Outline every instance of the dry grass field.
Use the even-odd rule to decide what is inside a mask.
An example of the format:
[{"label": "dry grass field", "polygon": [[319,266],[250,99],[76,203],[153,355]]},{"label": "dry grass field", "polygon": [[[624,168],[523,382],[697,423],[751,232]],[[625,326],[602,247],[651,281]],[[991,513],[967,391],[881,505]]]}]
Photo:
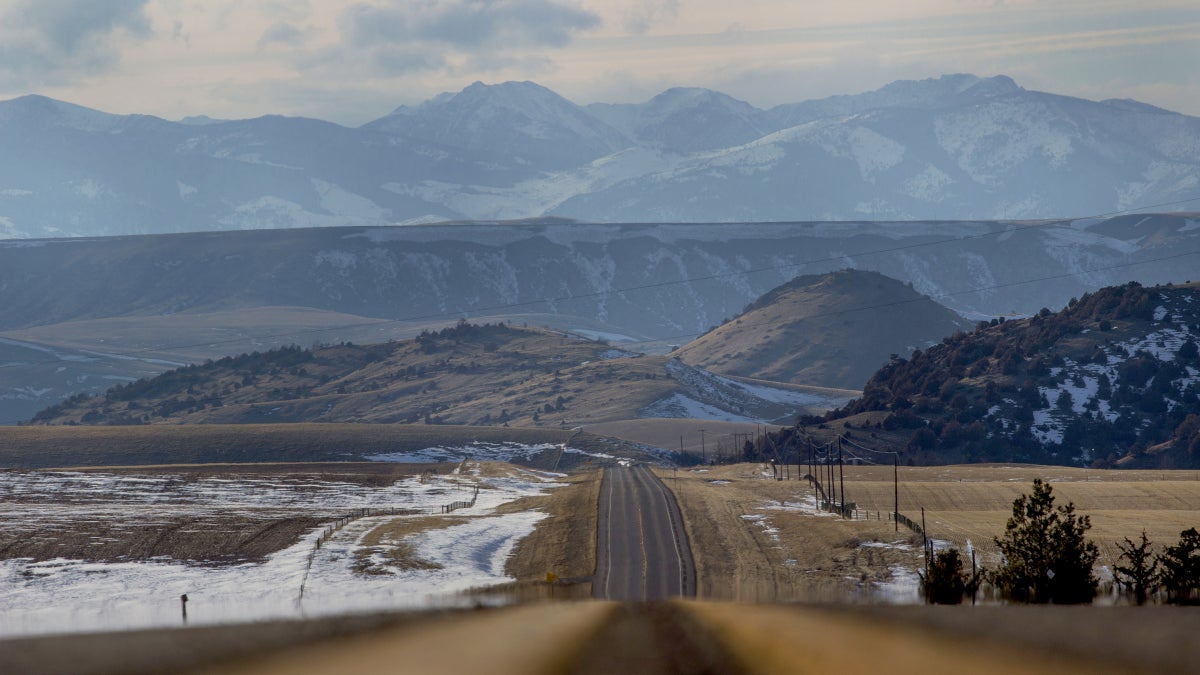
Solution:
[{"label": "dry grass field", "polygon": [[370,454],[414,451],[432,447],[475,442],[562,443],[572,434],[561,430],[493,427],[461,427],[446,425],[330,424],[288,424],[16,427],[0,427],[0,468],[32,468],[102,466],[167,465],[206,463],[316,462],[351,461]]},{"label": "dry grass field", "polygon": [[[815,511],[814,490],[791,469],[791,481],[771,481],[769,466],[742,464],[697,471],[658,472],[678,496],[694,548],[701,597],[759,600],[790,599],[840,600],[857,597],[867,601],[880,594],[913,592],[914,572],[921,563],[920,538],[888,521],[894,498],[892,467],[845,467],[846,499],[859,507],[859,519],[846,520]],[[919,521],[923,506],[930,537],[965,550],[976,550],[980,565],[995,566],[998,557],[992,538],[1003,534],[1013,500],[1030,491],[1034,477],[1050,482],[1058,505],[1074,502],[1077,512],[1092,519],[1088,535],[1100,548],[1099,566],[1111,567],[1120,554],[1115,544],[1124,537],[1135,538],[1144,530],[1156,545],[1175,543],[1183,529],[1200,526],[1200,476],[1196,472],[1100,471],[1062,467],[973,465],[936,467],[899,467],[900,513]]]},{"label": "dry grass field", "polygon": [[549,517],[539,522],[532,533],[518,544],[506,566],[506,571],[520,583],[546,579],[547,573],[551,573],[566,582],[587,583],[590,593],[590,577],[594,574],[599,491],[603,472],[598,470],[574,474],[560,479],[568,485],[556,489],[545,495],[517,500],[501,507],[499,513],[535,509],[545,512]]},{"label": "dry grass field", "polygon": [[770,480],[770,469],[763,465],[742,464],[706,469],[657,472],[677,495],[697,566],[698,595],[703,598],[753,601],[802,600],[842,601],[874,592],[872,583],[889,583],[894,565],[914,566],[920,546],[912,546],[910,532],[894,533],[891,523],[875,521],[848,521],[815,512],[807,484]]},{"label": "dry grass field", "polygon": [[[1040,478],[1051,484],[1057,505],[1074,504],[1078,513],[1090,517],[1092,528],[1087,535],[1100,549],[1099,565],[1111,566],[1121,554],[1115,544],[1125,537],[1136,539],[1144,529],[1151,540],[1159,545],[1176,543],[1182,530],[1200,526],[1200,471],[1105,471],[1064,467],[1036,466],[965,465],[941,467],[899,467],[900,512],[916,520],[924,506],[928,536],[965,548],[969,544],[979,552],[983,564],[994,565],[997,553],[992,538],[1002,534],[1014,500],[1030,492],[1033,479]],[[872,511],[890,511],[893,503],[892,469],[885,467],[846,467],[846,499]]]}]

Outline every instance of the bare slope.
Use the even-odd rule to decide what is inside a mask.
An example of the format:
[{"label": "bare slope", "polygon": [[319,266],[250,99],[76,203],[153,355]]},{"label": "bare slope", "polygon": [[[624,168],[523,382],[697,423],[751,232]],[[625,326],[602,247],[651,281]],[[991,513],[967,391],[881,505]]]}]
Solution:
[{"label": "bare slope", "polygon": [[874,371],[893,354],[906,354],[926,347],[970,325],[953,312],[915,291],[911,286],[874,272],[845,270],[829,274],[801,276],[764,294],[741,314],[680,349],[679,356],[684,362],[725,374],[830,387],[860,389]]}]

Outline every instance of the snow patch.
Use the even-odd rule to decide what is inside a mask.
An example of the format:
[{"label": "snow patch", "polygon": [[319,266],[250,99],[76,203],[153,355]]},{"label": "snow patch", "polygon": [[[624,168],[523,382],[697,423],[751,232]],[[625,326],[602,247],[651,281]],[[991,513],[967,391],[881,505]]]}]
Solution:
[{"label": "snow patch", "polygon": [[476,507],[457,511],[450,524],[406,539],[418,558],[435,563],[440,569],[415,570],[385,569],[383,574],[362,574],[353,568],[366,532],[398,516],[368,517],[350,521],[317,547],[325,527],[315,529],[263,562],[216,567],[165,560],[106,563],[61,559],[37,562],[21,559],[0,561],[0,636],[138,629],[180,625],[180,595],[187,593],[189,625],[227,623],[459,604],[468,601],[458,591],[509,581],[503,567],[515,545],[545,514],[528,511],[495,516],[493,509],[504,503],[562,485],[525,472],[475,480],[461,476],[409,477],[379,488],[299,477],[190,478],[172,475],[139,476],[62,472],[0,473],[0,525],[41,531],[55,522],[99,517],[117,524],[146,518],[148,514],[188,517],[234,512],[261,518],[308,514],[331,518],[350,508],[396,508],[438,514],[438,506],[480,484]]}]

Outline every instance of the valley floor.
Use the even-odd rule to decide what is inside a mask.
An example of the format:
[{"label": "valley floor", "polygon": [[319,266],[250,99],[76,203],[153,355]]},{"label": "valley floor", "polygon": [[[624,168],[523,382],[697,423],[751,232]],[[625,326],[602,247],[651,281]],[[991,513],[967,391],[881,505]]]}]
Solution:
[{"label": "valley floor", "polygon": [[[835,489],[856,507],[851,519],[820,510],[820,493],[802,475],[807,467],[738,464],[655,471],[678,501],[696,565],[697,595],[703,601],[737,601],[739,605],[683,604],[662,608],[571,604],[560,610],[518,609],[438,623],[449,607],[589,596],[596,557],[597,505],[603,465],[617,460],[602,453],[569,455],[555,445],[475,444],[463,451],[525,461],[536,458],[542,469],[459,456],[458,461],[435,464],[376,463],[172,466],[0,472],[0,666],[27,643],[13,638],[68,632],[82,635],[60,638],[74,650],[93,643],[87,632],[190,626],[216,636],[223,624],[255,620],[266,635],[273,620],[337,616],[329,625],[363,627],[398,621],[474,641],[484,625],[505,626],[519,615],[576,626],[556,658],[581,658],[596,667],[612,665],[585,643],[620,644],[640,627],[669,636],[710,636],[724,647],[713,657],[741,665],[721,672],[784,672],[799,654],[824,653],[827,665],[852,656],[831,650],[837,633],[875,635],[884,642],[907,639],[957,660],[944,635],[970,622],[972,640],[984,634],[987,620],[1022,627],[1036,610],[997,607],[985,592],[977,609],[885,609],[878,605],[917,604],[922,539],[889,519],[898,492],[900,513],[925,523],[937,546],[957,546],[990,567],[997,561],[992,537],[1002,534],[1013,500],[1029,491],[1033,478],[1047,479],[1060,503],[1072,502],[1094,525],[1088,534],[1102,550],[1097,572],[1106,583],[1117,556],[1116,542],[1145,530],[1155,544],[1173,543],[1181,530],[1200,522],[1200,476],[1194,472],[1103,471],[1037,466],[890,467],[847,466]],[[762,624],[825,638],[793,643],[798,652],[781,653],[750,628]],[[1107,630],[1136,607],[1053,614]],[[1196,613],[1174,608],[1145,609],[1150,623],[1167,616],[1194,622]],[[774,606],[797,601],[844,607],[833,614]],[[392,614],[376,623],[364,613],[441,609],[415,618]],[[454,459],[447,447],[438,455],[411,452],[408,460]],[[1015,628],[1002,640],[1017,644],[1037,640]],[[579,462],[571,474],[551,470],[568,456]],[[1020,672],[1017,662],[998,655],[999,672]],[[647,657],[669,664],[678,654],[647,650]],[[1121,604],[1107,584],[1097,604]],[[1090,672],[1070,657],[1060,672]],[[1116,668],[1123,672],[1137,648],[1127,647]],[[447,654],[438,654],[435,664],[456,662]],[[929,630],[898,627],[899,623],[927,625]],[[1060,663],[1038,656],[1035,665]],[[538,650],[526,639],[527,658]]]}]

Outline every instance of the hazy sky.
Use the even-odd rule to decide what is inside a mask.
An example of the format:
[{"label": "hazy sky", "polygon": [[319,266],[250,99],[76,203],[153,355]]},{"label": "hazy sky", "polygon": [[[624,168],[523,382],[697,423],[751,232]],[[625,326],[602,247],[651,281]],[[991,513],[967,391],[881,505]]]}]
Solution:
[{"label": "hazy sky", "polygon": [[896,79],[917,79],[955,72],[1009,75],[1024,87],[1091,98],[1132,98],[1200,116],[1200,2],[1193,0],[844,0],[837,2],[798,0],[289,0],[0,0],[0,99],[34,92],[115,113],[143,112],[175,120],[186,115],[249,117],[273,113],[316,117],[356,125],[442,92],[459,90],[475,81],[535,80],[578,103],[643,101],[671,85],[714,88],[760,106],[874,89]]}]

